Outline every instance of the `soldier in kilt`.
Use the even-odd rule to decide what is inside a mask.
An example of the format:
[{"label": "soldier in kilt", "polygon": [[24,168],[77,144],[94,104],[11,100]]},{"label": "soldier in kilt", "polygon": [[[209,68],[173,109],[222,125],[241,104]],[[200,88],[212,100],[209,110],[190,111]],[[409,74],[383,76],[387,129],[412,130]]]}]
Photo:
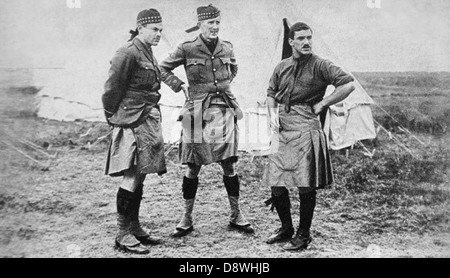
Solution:
[{"label": "soldier in kilt", "polygon": [[[216,7],[210,5],[197,8],[198,24],[186,32],[200,29],[200,35],[193,39],[180,44],[172,54],[160,63],[163,81],[176,92],[183,91],[186,97],[186,102],[180,116],[182,123],[182,134],[179,152],[181,162],[188,166],[182,185],[184,202],[184,214],[173,234],[174,238],[184,236],[193,230],[192,214],[199,181],[198,174],[203,164],[219,163],[223,168],[223,181],[227,192],[231,210],[229,227],[248,233],[254,233],[253,229],[241,212],[239,206],[240,184],[235,168],[235,164],[238,159],[238,139],[239,133],[237,122],[243,115],[236,99],[231,90],[230,85],[238,70],[232,44],[218,37],[221,17],[220,12]],[[188,80],[188,85],[179,79],[172,71],[179,66],[184,66]]]},{"label": "soldier in kilt", "polygon": [[117,195],[117,203],[118,231],[115,241],[116,247],[127,252],[142,254],[150,253],[146,246],[160,244],[161,240],[150,235],[142,229],[139,220],[139,211],[143,193],[143,183],[147,174],[156,173],[161,175],[166,173],[166,169],[161,122],[161,114],[158,103],[160,99],[159,91],[161,80],[161,75],[156,58],[153,56],[152,47],[158,45],[163,27],[160,13],[156,9],[142,10],[137,17],[137,29],[131,31],[132,37],[126,45],[118,49],[111,61],[111,65],[102,100],[105,114],[108,124],[113,127],[106,163],[105,174],[115,177],[121,176],[122,180]]},{"label": "soldier in kilt", "polygon": [[[268,203],[272,203],[281,221],[281,227],[272,235],[268,238],[267,243],[271,244],[286,240],[291,240],[283,249],[290,250],[305,250],[312,239],[310,232],[316,201],[316,191],[332,184],[333,180],[333,173],[326,140],[320,121],[319,116],[327,107],[345,99],[354,90],[353,77],[331,62],[316,55],[312,52],[313,42],[312,37],[313,31],[307,24],[300,22],[291,26],[289,33],[289,43],[292,48],[292,56],[281,61],[276,67],[270,80],[267,97],[272,135],[271,147],[272,151],[263,178],[263,184],[271,188],[272,197]],[[291,216],[289,190],[295,190],[299,192],[300,208],[300,214],[299,226],[293,238],[294,232]],[[324,99],[325,92],[328,85],[334,85],[336,90]]]}]

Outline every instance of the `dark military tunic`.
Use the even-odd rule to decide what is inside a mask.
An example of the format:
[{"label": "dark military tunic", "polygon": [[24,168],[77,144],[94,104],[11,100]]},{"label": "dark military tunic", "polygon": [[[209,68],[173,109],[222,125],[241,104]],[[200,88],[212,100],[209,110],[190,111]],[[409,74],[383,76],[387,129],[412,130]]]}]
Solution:
[{"label": "dark military tunic", "polygon": [[263,181],[268,186],[298,187],[304,190],[324,187],[333,183],[333,173],[326,140],[318,117],[314,114],[312,106],[322,100],[328,85],[340,86],[353,81],[353,77],[329,61],[312,54],[301,60],[297,60],[292,57],[286,59],[277,65],[269,82],[268,95],[280,103],[279,110],[280,133],[271,146],[273,154],[269,156],[269,163],[265,170]]},{"label": "dark military tunic", "polygon": [[114,126],[111,140],[108,151],[105,173],[114,176],[123,175],[123,171],[136,165],[138,173],[143,174],[157,173],[162,174],[166,172],[166,167],[164,153],[164,144],[161,123],[161,115],[158,103],[160,99],[159,93],[161,76],[156,59],[153,55],[150,47],[141,42],[137,37],[133,41],[118,50],[112,59],[108,79],[105,84],[105,91],[102,97],[103,105],[108,122]]},{"label": "dark military tunic", "polygon": [[226,160],[237,161],[238,141],[239,132],[235,117],[235,110],[240,108],[230,88],[230,84],[237,73],[237,66],[232,43],[218,39],[214,52],[210,51],[200,35],[196,39],[180,44],[174,52],[166,59],[160,63],[162,80],[177,93],[181,90],[182,81],[171,71],[182,64],[185,68],[189,86],[189,94],[192,101],[186,102],[181,113],[182,119],[182,133],[180,147],[180,159],[182,163],[192,163],[198,165],[203,165]]}]

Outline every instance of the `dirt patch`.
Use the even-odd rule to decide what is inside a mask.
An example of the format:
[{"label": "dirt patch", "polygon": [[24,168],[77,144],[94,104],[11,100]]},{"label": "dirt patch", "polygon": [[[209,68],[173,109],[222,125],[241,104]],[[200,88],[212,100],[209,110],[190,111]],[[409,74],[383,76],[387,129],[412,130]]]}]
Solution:
[{"label": "dirt patch", "polygon": [[[242,185],[241,202],[243,211],[256,230],[254,236],[228,230],[229,207],[219,165],[205,166],[201,173],[197,199],[194,210],[195,230],[186,238],[174,239],[169,236],[179,220],[182,212],[181,180],[185,167],[178,164],[174,149],[168,157],[168,173],[161,177],[150,175],[145,182],[141,218],[144,228],[163,238],[166,243],[151,248],[150,257],[220,258],[225,257],[285,258],[308,257],[450,257],[449,186],[445,167],[438,167],[449,158],[443,155],[438,165],[435,158],[427,161],[414,141],[403,137],[409,148],[416,149],[419,155],[417,159],[407,157],[398,146],[381,136],[378,143],[371,147],[376,149],[374,158],[366,157],[361,149],[332,153],[337,178],[335,186],[320,192],[312,230],[314,241],[308,250],[300,253],[283,251],[280,244],[268,245],[263,242],[279,225],[278,216],[263,204],[270,194],[269,189],[260,185],[262,170],[267,160],[263,157],[253,157],[248,153],[242,153],[238,165]],[[97,142],[97,138],[109,132],[105,123],[64,123],[39,119],[33,116],[22,117],[11,109],[2,110],[0,139],[16,148],[0,143],[0,214],[1,218],[0,237],[0,257],[142,257],[123,253],[112,248],[116,230],[115,197],[120,179],[103,176],[106,141]],[[426,151],[432,154],[448,151],[448,139],[422,135],[421,139],[429,141]],[[21,109],[33,101],[33,94],[20,92],[10,93],[0,92],[0,104],[5,100],[22,103]],[[292,192],[292,208],[294,225],[298,225],[298,194]],[[416,179],[421,168],[437,177],[433,179]],[[34,148],[15,139],[36,144]]]}]

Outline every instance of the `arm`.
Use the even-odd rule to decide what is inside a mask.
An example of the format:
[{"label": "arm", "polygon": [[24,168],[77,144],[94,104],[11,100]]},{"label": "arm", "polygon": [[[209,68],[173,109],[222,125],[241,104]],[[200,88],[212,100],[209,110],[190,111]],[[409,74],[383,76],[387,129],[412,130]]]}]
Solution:
[{"label": "arm", "polygon": [[279,91],[279,85],[280,81],[279,74],[279,66],[276,66],[274,70],[272,75],[269,81],[269,85],[267,91],[267,97],[271,97],[275,102],[276,96]]},{"label": "arm", "polygon": [[[231,46],[231,52],[230,59],[231,63],[230,64],[231,78],[230,82],[232,82],[236,76],[238,71],[238,67],[234,53],[234,52]],[[232,99],[231,101],[235,108],[235,111],[237,119],[240,120],[244,117],[241,107],[240,106],[236,100],[237,99]]]},{"label": "arm", "polygon": [[123,97],[127,89],[127,84],[128,80],[134,61],[134,57],[122,51],[118,51],[112,59],[111,62],[111,66],[109,72],[109,76],[105,84],[104,88],[105,90],[102,96],[102,102],[104,110],[105,115],[107,120],[116,112]]},{"label": "arm", "polygon": [[278,104],[274,98],[272,97],[267,97],[267,107],[270,109],[276,109],[278,108]]},{"label": "arm", "polygon": [[279,105],[273,97],[268,96],[266,101],[268,112],[269,121],[270,137],[270,153],[272,154],[277,152],[279,148],[279,135],[280,130],[279,115],[279,108],[278,110]]},{"label": "arm", "polygon": [[161,78],[164,83],[168,86],[175,92],[183,91],[187,99],[189,99],[188,90],[188,86],[172,72],[176,68],[181,65],[185,65],[186,59],[185,54],[181,44],[172,54],[160,63],[159,67],[161,72]]},{"label": "arm", "polygon": [[275,96],[278,90],[279,76],[278,78],[277,68],[275,68],[274,72],[269,81],[269,86],[267,92],[267,98],[266,102],[268,111],[268,115],[270,120],[270,128],[272,132],[278,132],[280,127],[279,122],[278,108],[278,104],[275,99]]},{"label": "arm", "polygon": [[280,128],[279,120],[278,105],[278,104],[275,99],[271,97],[267,97],[267,101],[268,115],[270,122],[270,128],[272,132],[278,133]]},{"label": "arm", "polygon": [[333,93],[332,93],[321,101],[313,106],[313,110],[316,115],[320,114],[323,110],[330,106],[335,104],[343,100],[349,96],[351,92],[353,92],[355,88],[355,87],[352,81],[348,83],[340,86],[335,89]]},{"label": "arm", "polygon": [[328,83],[334,85],[335,89],[330,95],[321,101],[313,105],[313,110],[316,115],[318,115],[328,107],[337,103],[343,100],[348,97],[350,93],[354,91],[355,87],[353,83],[354,79],[351,75],[346,72],[341,68],[335,65],[331,61],[325,60],[320,64],[320,71],[324,79],[328,81]]},{"label": "arm", "polygon": [[231,76],[231,82],[236,76],[238,71],[238,67],[234,53],[233,49],[232,51],[231,49],[231,62],[230,66]]}]

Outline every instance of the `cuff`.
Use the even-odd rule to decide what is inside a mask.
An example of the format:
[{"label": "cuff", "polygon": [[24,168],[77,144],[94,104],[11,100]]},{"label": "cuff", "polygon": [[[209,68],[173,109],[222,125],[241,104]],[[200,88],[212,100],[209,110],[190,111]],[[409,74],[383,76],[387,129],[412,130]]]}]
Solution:
[{"label": "cuff", "polygon": [[113,116],[115,114],[111,112],[104,109],[104,114],[106,118],[107,122],[109,119],[109,118]]},{"label": "cuff", "polygon": [[185,83],[177,77],[176,76],[173,76],[169,77],[166,83],[173,91],[177,93],[181,90],[181,86]]}]

